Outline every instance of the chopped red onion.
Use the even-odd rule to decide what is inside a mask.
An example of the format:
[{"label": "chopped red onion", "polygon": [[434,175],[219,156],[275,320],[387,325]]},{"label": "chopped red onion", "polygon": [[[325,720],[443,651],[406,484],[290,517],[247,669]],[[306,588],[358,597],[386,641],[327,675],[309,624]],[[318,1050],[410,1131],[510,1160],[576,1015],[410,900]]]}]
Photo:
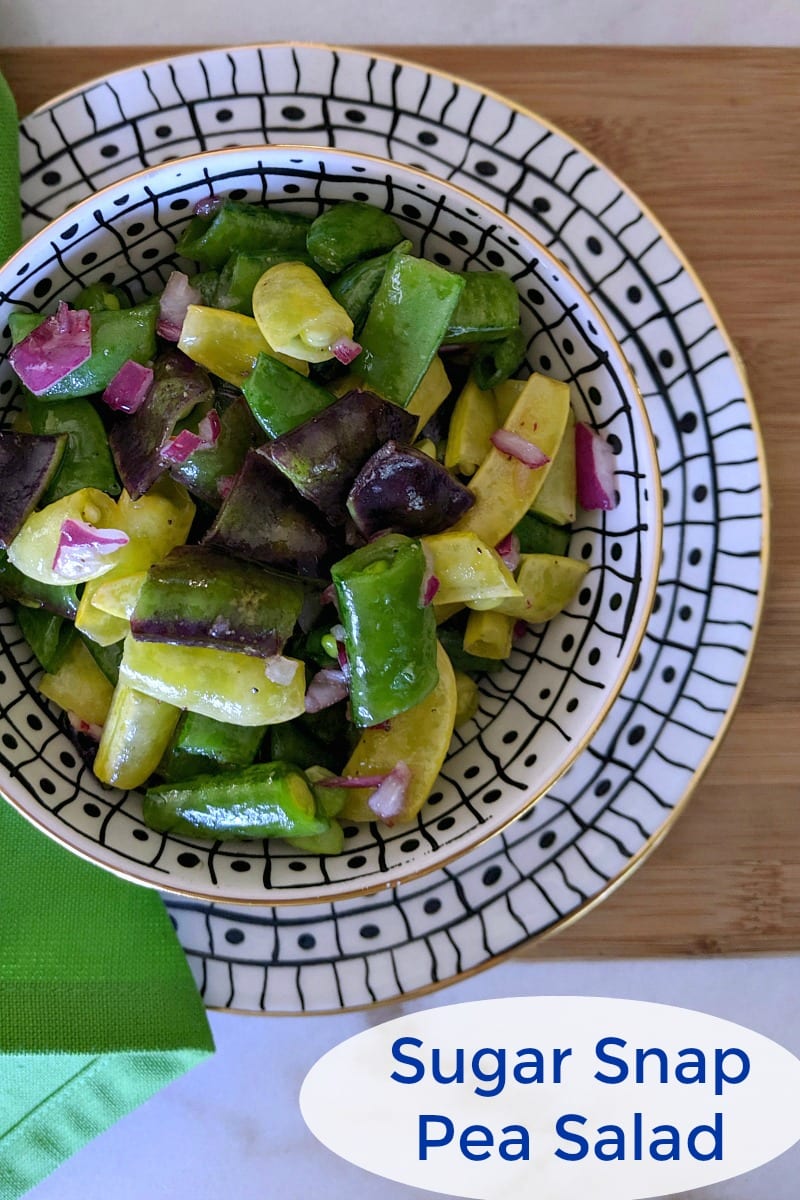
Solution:
[{"label": "chopped red onion", "polygon": [[617,502],[615,487],[615,455],[607,440],[585,424],[579,422],[576,426],[575,434],[576,442],[576,470],[578,502],[583,509],[588,510],[598,509],[607,510],[613,509]]},{"label": "chopped red onion", "polygon": [[165,288],[161,296],[157,326],[157,333],[166,340],[173,342],[179,341],[188,306],[192,304],[200,304],[202,300],[201,293],[190,285],[187,275],[179,271],[173,271],[170,275]]},{"label": "chopped red onion", "polygon": [[287,686],[293,681],[299,667],[299,661],[280,655],[275,655],[266,659],[265,674],[270,681],[278,685]]},{"label": "chopped red onion", "polygon": [[512,573],[517,570],[520,562],[520,542],[518,536],[512,532],[507,535],[504,539],[495,546],[496,551],[508,569]]},{"label": "chopped red onion", "polygon": [[203,216],[213,216],[223,204],[223,198],[212,193],[208,196],[202,198],[195,203],[193,210],[194,215]]},{"label": "chopped red onion", "polygon": [[306,693],[305,702],[305,711],[311,713],[318,712],[346,698],[349,693],[348,684],[343,672],[336,668],[323,668],[315,674],[310,683]]},{"label": "chopped red onion", "polygon": [[218,476],[217,483],[217,492],[223,500],[227,499],[235,481],[236,477],[235,475]]},{"label": "chopped red onion", "polygon": [[440,587],[440,582],[433,572],[433,556],[429,549],[422,543],[425,566],[420,588],[419,603],[421,607],[427,607],[433,600]]},{"label": "chopped red onion", "polygon": [[86,736],[99,743],[104,729],[101,725],[90,723],[71,710],[67,710],[67,716],[72,729],[77,733]]},{"label": "chopped red onion", "polygon": [[93,577],[103,558],[113,553],[127,544],[130,538],[124,531],[116,529],[98,528],[77,519],[68,518],[62,523],[58,544],[51,569],[66,581],[81,582]]},{"label": "chopped red onion", "polygon": [[520,640],[525,636],[528,631],[528,625],[522,618],[515,621],[512,632],[512,636],[513,640]]},{"label": "chopped red onion", "polygon": [[343,337],[329,347],[329,348],[338,361],[344,365],[348,365],[355,360],[361,352],[362,348],[361,345],[349,338]]},{"label": "chopped red onion", "polygon": [[350,679],[350,665],[348,660],[345,646],[342,641],[337,640],[337,655],[340,668],[348,684]]},{"label": "chopped red onion", "polygon": [[408,791],[412,776],[409,766],[401,760],[386,777],[377,789],[367,801],[369,807],[381,820],[391,825],[402,813],[405,807]]},{"label": "chopped red onion", "polygon": [[349,788],[365,788],[369,787],[378,788],[388,779],[390,773],[360,776],[329,776],[316,781],[314,786]]},{"label": "chopped red onion", "polygon": [[322,592],[320,595],[320,600],[323,605],[331,604],[336,605],[336,591],[334,583],[332,581]]},{"label": "chopped red onion", "polygon": [[87,310],[72,310],[62,300],[56,312],[48,317],[9,351],[8,359],[23,384],[36,395],[41,394],[87,360],[91,354],[91,316]]},{"label": "chopped red onion", "polygon": [[346,632],[344,626],[340,622],[331,627],[330,632],[331,634],[337,642],[343,643],[346,636]]},{"label": "chopped red onion", "polygon": [[518,434],[503,428],[498,428],[490,437],[492,444],[501,452],[507,454],[521,462],[530,469],[535,469],[544,466],[550,462],[550,458],[537,446]]},{"label": "chopped red onion", "polygon": [[187,429],[167,441],[160,451],[160,457],[166,462],[179,464],[184,462],[194,453],[201,450],[213,448],[219,436],[221,428],[220,420],[217,411],[213,409],[200,421],[197,434]]},{"label": "chopped red onion", "polygon": [[142,406],[153,383],[154,374],[152,369],[129,359],[122,366],[107,386],[103,393],[103,401],[113,410],[132,415]]}]

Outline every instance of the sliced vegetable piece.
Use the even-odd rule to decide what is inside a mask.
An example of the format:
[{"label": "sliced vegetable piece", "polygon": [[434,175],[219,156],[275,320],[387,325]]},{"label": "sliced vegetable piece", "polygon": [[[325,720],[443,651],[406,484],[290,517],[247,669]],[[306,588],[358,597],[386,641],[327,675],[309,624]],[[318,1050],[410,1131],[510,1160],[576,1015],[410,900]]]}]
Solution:
[{"label": "sliced vegetable piece", "polygon": [[117,503],[118,522],[133,540],[147,542],[152,550],[152,562],[165,557],[173,547],[184,544],[189,534],[196,510],[195,505],[184,487],[168,475],[164,475],[142,495],[134,499],[124,490]]},{"label": "sliced vegetable piece", "polygon": [[438,634],[439,640],[446,651],[455,670],[472,675],[499,671],[503,665],[498,659],[474,655],[466,652],[463,647],[464,629],[453,626],[446,625],[439,627]]},{"label": "sliced vegetable piece", "polygon": [[460,519],[458,530],[471,530],[493,547],[509,533],[534,502],[560,445],[569,413],[569,385],[538,374],[530,377],[503,427],[526,440],[535,439],[535,444],[552,462],[532,470],[516,458],[505,454],[493,447],[473,477],[469,485],[476,498],[476,504]]},{"label": "sliced vegetable piece", "polygon": [[297,358],[282,355],[265,339],[254,318],[221,309],[192,304],[187,311],[178,346],[188,357],[225,381],[240,387],[251,373],[260,354],[273,354],[302,374],[308,374],[308,364]]},{"label": "sliced vegetable piece", "polygon": [[54,476],[67,446],[67,437],[63,433],[56,436],[20,433],[5,429],[0,432],[0,530],[0,548],[5,549],[12,543],[36,507]]},{"label": "sliced vegetable piece", "polygon": [[123,646],[121,642],[106,647],[102,647],[89,639],[82,639],[92,658],[110,683],[116,688],[119,676],[119,668],[123,651]]},{"label": "sliced vegetable piece", "polygon": [[386,534],[333,565],[332,574],[345,633],[345,644],[350,676],[351,709],[354,725],[362,727],[386,721],[416,704],[435,687],[437,679],[435,619],[431,607],[420,607],[421,587],[426,566],[421,542],[394,534]]},{"label": "sliced vegetable piece", "polygon": [[511,573],[495,550],[470,531],[448,531],[423,538],[423,544],[431,559],[431,569],[441,584],[435,596],[437,607],[454,603],[493,606],[503,599],[521,596],[521,592]]},{"label": "sliced vegetable piece", "polygon": [[452,526],[474,502],[473,494],[455,479],[445,467],[418,450],[391,440],[378,449],[365,463],[354,482],[347,499],[348,512],[361,533],[368,538],[380,530],[392,530],[412,536],[437,533]]},{"label": "sliced vegetable piece", "polygon": [[182,546],[172,550],[168,556],[150,568],[131,620],[132,633],[138,640],[170,642],[182,645],[216,647],[263,657],[279,654],[295,627],[303,602],[304,590],[299,581],[270,572],[254,564],[236,560],[207,546]]},{"label": "sliced vegetable piece", "polygon": [[530,511],[524,515],[513,529],[519,540],[521,554],[534,554],[565,555],[569,544],[570,530],[552,525]]},{"label": "sliced vegetable piece", "polygon": [[454,407],[449,427],[444,461],[445,466],[465,476],[472,476],[487,455],[491,447],[490,437],[498,427],[498,419],[492,391],[482,391],[471,377],[460,393]]},{"label": "sliced vegetable piece", "polygon": [[207,267],[220,269],[233,252],[256,254],[279,251],[293,251],[305,253],[307,232],[311,223],[309,218],[301,214],[225,199],[210,221],[206,217],[196,218],[187,227],[177,245],[178,253]]},{"label": "sliced vegetable piece", "polygon": [[114,552],[107,554],[87,554],[85,570],[78,570],[73,563],[69,573],[62,573],[53,566],[62,544],[64,524],[69,521],[79,526],[89,527],[96,532],[101,528],[114,529],[116,525],[116,505],[110,497],[94,488],[84,488],[61,499],[30,515],[7,550],[10,562],[25,574],[41,583],[50,584],[78,583],[107,573],[115,563]]},{"label": "sliced vegetable piece", "polygon": [[329,827],[329,819],[319,810],[314,793],[303,772],[291,764],[279,762],[257,764],[218,775],[204,775],[175,784],[166,784],[147,790],[143,808],[144,820],[151,828],[181,836],[215,839],[242,839],[313,835],[324,833]]},{"label": "sliced vegetable piece", "polygon": [[157,699],[223,721],[245,725],[265,725],[291,719],[304,712],[305,681],[302,663],[289,684],[277,684],[266,676],[264,661],[238,652],[137,641],[129,636],[126,640],[120,671],[121,682]]},{"label": "sliced vegetable piece", "polygon": [[464,286],[463,279],[426,260],[399,254],[387,269],[377,291],[361,334],[362,353],[358,366],[368,388],[403,407],[407,406],[438,350]]},{"label": "sliced vegetable piece", "polygon": [[76,627],[88,638],[102,646],[109,646],[123,639],[130,631],[130,620],[127,614],[110,614],[107,609],[95,603],[99,587],[118,585],[134,576],[139,578],[148,568],[154,557],[152,545],[142,538],[129,540],[116,556],[114,566],[103,577],[88,581],[83,590],[76,618]]},{"label": "sliced vegetable piece", "polygon": [[78,608],[77,585],[53,585],[40,582],[29,577],[11,563],[5,550],[0,549],[0,596],[13,600],[27,607],[36,609],[40,608],[73,620]]},{"label": "sliced vegetable piece", "polygon": [[575,417],[570,408],[564,434],[546,478],[532,506],[532,512],[558,525],[572,524],[576,518],[576,450]]},{"label": "sliced vegetable piece", "polygon": [[417,416],[416,437],[420,434],[449,395],[452,389],[450,381],[440,356],[435,354],[407,406],[407,411]]},{"label": "sliced vegetable piece", "polygon": [[111,704],[113,688],[92,657],[80,638],[72,639],[57,671],[43,676],[38,685],[40,693],[64,709],[74,713],[89,725],[103,725]]},{"label": "sliced vegetable piece", "polygon": [[352,390],[319,414],[265,447],[263,451],[302,495],[319,508],[331,524],[340,524],[345,520],[347,495],[363,463],[385,442],[392,438],[405,442],[414,436],[415,417],[368,391]]},{"label": "sliced vegetable piece", "polygon": [[109,450],[107,436],[101,419],[89,398],[50,401],[31,397],[25,405],[33,433],[52,435],[66,434],[67,442],[57,472],[46,493],[46,501],[53,501],[85,487],[93,487],[110,495],[118,495],[120,486]]},{"label": "sliced vegetable piece", "polygon": [[574,597],[589,568],[589,563],[567,557],[545,554],[522,555],[517,577],[517,582],[522,592],[522,598],[506,600],[497,605],[496,611],[532,624],[548,621],[564,609]]},{"label": "sliced vegetable piece", "polygon": [[145,783],[154,772],[171,738],[181,714],[180,709],[137,691],[120,680],[115,689],[94,763],[93,771],[101,782],[124,789],[136,788]]},{"label": "sliced vegetable piece", "polygon": [[489,611],[473,611],[469,615],[464,636],[464,649],[466,653],[502,661],[508,658],[511,652],[515,619],[501,613],[496,609]]},{"label": "sliced vegetable piece", "polygon": [[243,383],[243,393],[255,418],[270,438],[277,438],[315,416],[335,402],[335,396],[325,388],[303,376],[272,356],[260,353],[252,373]]},{"label": "sliced vegetable piece", "polygon": [[[158,768],[158,772],[168,782],[176,782],[218,770],[248,766],[254,761],[267,728],[266,726],[242,726],[220,721],[194,713],[187,712],[182,715]],[[285,726],[275,726],[276,730]]]},{"label": "sliced vegetable piece", "polygon": [[456,670],[455,675],[457,699],[454,727],[458,728],[474,717],[478,710],[479,702],[479,688],[472,676],[460,670]]},{"label": "sliced vegetable piece", "polygon": [[[394,717],[387,728],[375,727],[365,729],[343,771],[345,777],[371,776],[388,773],[401,761],[410,769],[411,779],[406,791],[403,809],[395,819],[401,821],[412,820],[431,792],[450,745],[455,719],[457,695],[454,673],[448,657],[441,645],[437,644],[436,661],[438,680],[432,691],[412,708]],[[356,821],[374,821],[376,815],[369,805],[372,789],[348,789],[341,813],[342,819]]]},{"label": "sliced vegetable piece", "polygon": [[172,434],[177,422],[199,406],[206,410],[214,401],[214,392],[210,379],[204,370],[178,351],[170,350],[160,355],[154,365],[154,382],[143,405],[131,416],[119,418],[109,434],[109,445],[125,489],[134,500],[146,493],[166,469],[167,464],[162,460],[160,452]]},{"label": "sliced vegetable piece", "polygon": [[295,251],[277,251],[258,255],[251,255],[236,253],[229,258],[220,272],[213,298],[214,306],[253,317],[252,298],[253,292],[258,281],[267,270],[278,263],[287,261],[302,262],[316,269],[312,259],[305,254]]},{"label": "sliced vegetable piece", "polygon": [[274,464],[258,451],[250,451],[225,500],[214,523],[204,539],[205,544],[242,558],[306,577],[319,578],[330,553],[328,538],[305,504]]},{"label": "sliced vegetable piece", "polygon": [[501,340],[484,343],[480,348],[473,362],[472,370],[478,386],[484,389],[492,388],[507,379],[517,371],[523,363],[527,347],[527,340],[520,326]]},{"label": "sliced vegetable piece", "polygon": [[356,261],[389,250],[403,239],[403,234],[391,215],[373,205],[357,201],[345,201],[332,206],[315,218],[307,232],[306,244],[308,252],[318,264],[335,275]]},{"label": "sliced vegetable piece", "polygon": [[74,634],[74,627],[60,616],[42,609],[34,609],[19,605],[16,611],[16,619],[20,629],[41,667],[47,672],[52,674],[59,669]]},{"label": "sliced vegetable piece", "polygon": [[515,285],[509,276],[502,272],[474,270],[461,273],[465,285],[444,337],[445,343],[452,344],[494,341],[508,337],[519,327],[520,319],[519,296]]},{"label": "sliced vegetable piece", "polygon": [[345,308],[353,321],[355,335],[359,333],[365,321],[376,292],[393,254],[412,252],[412,244],[408,240],[397,243],[394,251],[355,262],[334,279],[329,285],[329,289],[335,300]]},{"label": "sliced vegetable piece", "polygon": [[334,357],[336,344],[353,338],[353,323],[347,312],[333,298],[314,270],[302,263],[283,262],[270,267],[257,283],[253,293],[253,313],[262,335],[276,351],[310,363],[320,363]]}]

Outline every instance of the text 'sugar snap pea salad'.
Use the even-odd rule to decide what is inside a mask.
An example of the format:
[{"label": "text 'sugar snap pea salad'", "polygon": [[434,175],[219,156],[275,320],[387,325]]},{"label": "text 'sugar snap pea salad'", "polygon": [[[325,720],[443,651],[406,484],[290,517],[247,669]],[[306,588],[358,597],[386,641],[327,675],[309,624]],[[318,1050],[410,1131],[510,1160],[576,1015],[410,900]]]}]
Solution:
[{"label": "text 'sugar snap pea salad'", "polygon": [[516,288],[500,271],[455,273],[417,256],[390,215],[362,203],[342,202],[315,218],[214,198],[199,205],[177,249],[201,268],[192,278],[175,270],[161,295],[132,306],[121,291],[96,283],[49,316],[18,313],[12,318],[12,363],[22,383],[23,407],[12,428],[0,431],[0,592],[15,604],[19,624],[43,669],[40,692],[61,706],[98,779],[111,786],[145,789],[144,820],[156,830],[212,839],[282,837],[311,852],[336,853],[343,847],[340,819],[394,823],[414,817],[433,787],[456,726],[476,713],[478,674],[500,668],[525,627],[549,620],[573,598],[587,567],[566,555],[575,507],[608,508],[614,505],[613,455],[605,441],[572,418],[568,385],[540,375],[517,381],[525,350]]}]

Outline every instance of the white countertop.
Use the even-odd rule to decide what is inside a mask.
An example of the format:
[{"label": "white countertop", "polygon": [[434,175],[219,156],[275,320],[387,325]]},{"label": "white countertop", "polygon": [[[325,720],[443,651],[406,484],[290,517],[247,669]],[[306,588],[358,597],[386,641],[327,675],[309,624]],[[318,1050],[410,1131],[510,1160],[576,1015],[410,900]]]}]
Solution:
[{"label": "white countertop", "polygon": [[[393,1005],[364,1012],[325,1017],[267,1018],[210,1014],[218,1053],[174,1083],[78,1153],[29,1194],[30,1200],[218,1200],[303,1200],[307,1197],[341,1200],[428,1200],[434,1193],[382,1180],[340,1159],[315,1140],[304,1124],[296,1101],[305,1074],[323,1053],[359,1031],[402,1014],[405,1006]],[[583,963],[506,963],[415,1003],[415,1008],[495,997],[525,995],[601,995],[654,1001],[704,1011],[755,1029],[800,1056],[800,1025],[797,996],[800,989],[800,965],[796,956],[758,959]],[[690,1192],[685,1200],[797,1200],[800,1171],[800,1144],[775,1161],[730,1181]]]}]

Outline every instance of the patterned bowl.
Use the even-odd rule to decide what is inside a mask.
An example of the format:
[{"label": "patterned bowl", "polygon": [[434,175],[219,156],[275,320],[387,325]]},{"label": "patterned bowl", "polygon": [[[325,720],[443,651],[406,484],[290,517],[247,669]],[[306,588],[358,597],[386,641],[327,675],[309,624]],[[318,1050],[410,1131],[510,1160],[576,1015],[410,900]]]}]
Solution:
[{"label": "patterned bowl", "polygon": [[312,214],[331,203],[356,198],[389,210],[422,254],[448,267],[506,270],[517,284],[528,345],[527,367],[568,381],[576,417],[602,431],[616,452],[619,504],[610,512],[579,513],[568,552],[590,563],[581,591],[564,613],[518,641],[504,669],[483,679],[477,716],[457,730],[435,790],[413,823],[390,828],[367,825],[347,827],[345,853],[331,858],[300,853],[281,841],[205,843],[154,833],[142,824],[140,795],[104,788],[81,762],[67,733],[66,718],[36,692],[38,668],[8,608],[0,608],[0,790],[36,826],[79,855],[147,886],[212,900],[267,904],[325,902],[392,886],[452,861],[503,829],[552,786],[594,734],[633,665],[654,597],[660,553],[661,493],[653,442],[644,406],[623,353],[588,296],[551,253],[512,220],[471,195],[424,172],[380,159],[327,148],[261,146],[214,151],[164,163],[117,182],[78,204],[38,233],[0,271],[0,416],[7,420],[15,407],[16,381],[6,359],[9,347],[8,313],[16,309],[49,311],[92,281],[114,282],[136,299],[161,288],[176,262],[175,243],[197,200],[216,193]]}]

